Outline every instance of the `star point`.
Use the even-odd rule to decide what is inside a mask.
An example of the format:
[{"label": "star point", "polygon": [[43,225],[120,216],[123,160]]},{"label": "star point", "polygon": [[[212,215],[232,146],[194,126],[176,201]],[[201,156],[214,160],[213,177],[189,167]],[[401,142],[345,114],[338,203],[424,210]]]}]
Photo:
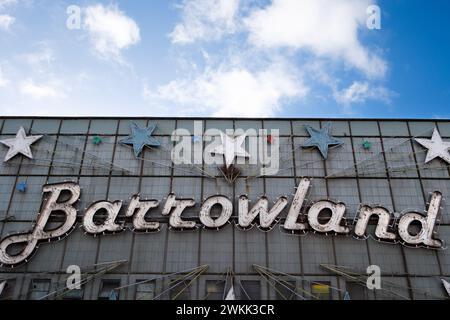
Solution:
[{"label": "star point", "polygon": [[307,125],[305,127],[311,137],[302,145],[303,148],[307,148],[314,147],[318,148],[325,161],[328,157],[328,151],[330,146],[340,146],[344,144],[344,142],[340,140],[335,138],[331,135],[331,131],[332,127],[331,123],[327,123],[323,128],[319,130]]},{"label": "star point", "polygon": [[426,164],[437,158],[440,158],[446,162],[450,164],[450,152],[449,154],[450,146],[450,142],[443,141],[437,128],[435,128],[432,136],[431,140],[427,139],[421,139],[417,138],[414,140],[428,150],[427,155],[425,161]]},{"label": "star point", "polygon": [[131,122],[130,126],[132,134],[119,142],[122,144],[132,146],[135,154],[136,158],[138,158],[142,152],[145,146],[150,147],[160,147],[161,143],[152,136],[152,135],[156,128],[156,125],[154,124],[149,125],[148,127],[142,128],[135,122]]},{"label": "star point", "polygon": [[16,155],[21,154],[29,158],[29,159],[33,159],[33,157],[31,149],[31,145],[38,141],[43,137],[42,135],[32,136],[26,136],[25,128],[21,127],[17,133],[15,138],[0,140],[0,143],[10,148],[9,149],[5,157],[4,162],[7,162],[16,156]]}]

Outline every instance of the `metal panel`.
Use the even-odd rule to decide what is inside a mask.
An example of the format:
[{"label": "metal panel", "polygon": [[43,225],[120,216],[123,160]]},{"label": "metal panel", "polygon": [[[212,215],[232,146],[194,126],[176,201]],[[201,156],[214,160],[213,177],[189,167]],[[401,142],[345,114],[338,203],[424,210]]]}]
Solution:
[{"label": "metal panel", "polygon": [[235,125],[236,130],[238,130],[240,129],[245,131],[249,129],[253,129],[257,131],[255,132],[259,132],[260,129],[262,129],[262,121],[248,120],[236,120],[234,125]]},{"label": "metal panel", "polygon": [[418,177],[416,166],[413,150],[411,144],[411,140],[408,138],[383,138],[382,141],[383,141],[388,171],[391,177]]},{"label": "metal panel", "polygon": [[178,120],[177,123],[177,129],[185,129],[189,131],[192,136],[194,133],[194,121],[203,121],[200,119],[193,119],[191,120]]},{"label": "metal panel", "polygon": [[352,153],[353,152],[350,138],[339,138],[344,142],[343,146],[330,147],[329,152],[328,159],[326,160],[327,174],[330,175],[336,175],[355,176],[356,174],[354,159]]},{"label": "metal panel", "polygon": [[300,241],[298,236],[289,234],[283,232],[280,227],[275,227],[271,232],[267,233],[269,263],[269,267],[278,271],[289,273],[299,274],[302,272],[300,252]]},{"label": "metal panel", "polygon": [[270,134],[270,130],[279,130],[279,135],[290,136],[291,134],[291,126],[290,121],[273,121],[265,120],[264,123],[264,129],[268,129]]},{"label": "metal panel", "polygon": [[370,205],[379,205],[384,207],[393,212],[393,207],[388,180],[374,179],[359,179],[360,189],[360,195],[362,203]]},{"label": "metal panel", "polygon": [[[163,175],[170,176],[172,170],[173,162],[172,164],[171,154],[173,147],[173,143],[170,139],[170,137],[158,137],[157,140],[161,143],[161,147],[157,148],[150,149],[146,149],[143,154],[144,161],[143,166],[143,175],[147,176],[156,175]],[[174,174],[178,174],[185,175],[179,172],[174,172]]]},{"label": "metal panel", "polygon": [[[125,170],[125,175],[139,175],[141,171],[141,167],[143,162],[142,160],[136,158],[133,151],[133,147],[125,146],[117,142],[115,149],[114,160],[114,165],[120,168]],[[114,172],[113,170],[113,175],[124,175],[120,172]],[[141,156],[142,158],[142,153]]]},{"label": "metal panel", "polygon": [[6,217],[7,211],[11,196],[15,189],[15,183],[16,177],[1,176],[0,179],[0,221],[4,219]]},{"label": "metal panel", "polygon": [[63,268],[65,269],[71,265],[78,265],[82,270],[94,265],[98,248],[98,239],[91,236],[85,234],[80,224],[77,228],[70,236],[67,240],[66,250],[65,251],[63,261]]},{"label": "metal panel", "polygon": [[86,136],[59,136],[58,139],[53,158],[51,173],[53,175],[78,175],[80,169],[81,163],[83,156],[84,147],[86,140]]},{"label": "metal panel", "polygon": [[439,131],[442,137],[450,137],[450,123],[448,122],[439,122],[437,123]]},{"label": "metal panel", "polygon": [[[293,153],[292,146],[292,142],[291,138],[282,137],[280,138],[279,139],[279,154],[280,158],[279,163],[280,168],[277,174],[275,175],[280,176],[293,176],[294,174]],[[265,166],[268,167],[270,166]]]},{"label": "metal panel", "polygon": [[35,119],[33,122],[32,131],[31,129],[32,134],[42,134],[47,135],[52,134],[56,134],[58,133],[61,122],[61,120],[57,119]]},{"label": "metal panel", "polygon": [[182,232],[170,231],[168,234],[167,256],[165,266],[165,272],[177,272],[193,268],[199,266],[198,259],[199,237],[199,231],[186,231]]},{"label": "metal panel", "polygon": [[401,212],[406,210],[421,211],[425,210],[425,204],[423,199],[423,195],[421,190],[420,181],[418,180],[396,179],[398,180],[391,180],[392,189],[394,205],[397,212]]},{"label": "metal panel", "polygon": [[369,260],[367,249],[367,245],[366,241],[357,241],[350,236],[337,236],[334,241],[336,253],[337,260],[337,264],[341,266],[346,266],[360,268],[364,271],[370,265]]},{"label": "metal panel", "polygon": [[404,251],[409,273],[412,275],[438,275],[440,274],[436,253],[434,250],[418,250],[415,248],[405,248]]},{"label": "metal panel", "polygon": [[107,199],[108,178],[102,177],[81,177],[80,180],[81,192],[81,196],[80,203],[78,207],[84,214],[84,210],[92,203],[96,201],[103,200]]},{"label": "metal panel", "polygon": [[350,123],[352,134],[352,135],[357,136],[378,136],[380,135],[377,122],[375,121],[351,121]]},{"label": "metal panel", "polygon": [[309,125],[317,129],[320,129],[320,121],[292,121],[293,133],[294,136],[310,137],[305,127],[305,125]]},{"label": "metal panel", "polygon": [[380,124],[381,135],[383,136],[398,137],[407,137],[409,136],[409,132],[408,127],[406,122],[402,121],[381,121]]},{"label": "metal panel", "polygon": [[321,155],[316,149],[308,148],[301,148],[302,144],[309,138],[294,138],[295,161],[295,165],[297,176],[306,177],[322,177],[325,175],[324,162]]},{"label": "metal panel", "polygon": [[90,120],[86,119],[82,119],[78,120],[63,120],[63,121],[60,132],[62,134],[86,134],[86,133],[88,129]]},{"label": "metal panel", "polygon": [[[445,250],[441,250],[437,252],[438,257],[440,264],[442,268],[442,272],[446,277],[450,277],[450,254],[449,249]],[[440,226],[438,229],[439,238],[444,240],[446,244],[447,248],[449,246],[450,242],[450,226]]]},{"label": "metal panel", "polygon": [[429,300],[448,299],[448,295],[446,293],[441,281],[438,277],[416,277],[411,279],[412,286],[414,290],[414,299],[419,300]]},{"label": "metal panel", "polygon": [[[385,177],[387,174],[386,166],[382,152],[382,146],[380,138],[375,138],[366,137],[362,138],[353,138],[354,151],[358,176],[363,177]],[[368,150],[364,147],[366,144],[371,147]]]},{"label": "metal panel", "polygon": [[234,226],[228,225],[219,231],[215,230],[201,230],[201,244],[200,265],[209,265],[208,272],[215,273],[226,273],[230,268],[233,269],[233,248],[232,235]]},{"label": "metal panel", "polygon": [[301,238],[301,250],[304,272],[306,274],[326,274],[329,272],[319,266],[321,264],[336,264],[335,260],[334,260],[332,236],[328,236],[318,235],[310,233],[306,236]]},{"label": "metal panel", "polygon": [[[398,245],[390,245],[385,243],[381,243],[377,241],[372,238],[368,238],[370,239],[366,240],[369,247],[370,258],[370,262],[372,265],[376,265],[380,267],[382,275],[402,275],[406,273],[402,256],[402,248]],[[374,226],[369,226],[369,230],[368,233],[372,235],[374,234]]]},{"label": "metal panel", "polygon": [[352,218],[356,216],[360,202],[358,188],[356,179],[333,179],[328,181],[329,191],[329,196],[333,201],[337,202],[341,202],[345,203],[346,207],[346,218]]},{"label": "metal panel", "polygon": [[240,273],[253,273],[254,271],[252,266],[255,264],[259,265],[266,266],[266,254],[265,233],[261,232],[256,228],[249,230],[242,230],[236,229],[234,241],[235,241],[235,262],[236,260],[235,272]]},{"label": "metal panel", "polygon": [[161,231],[157,233],[147,234],[134,234],[134,241],[131,264],[131,272],[136,273],[162,273],[164,260],[165,241],[167,230],[167,225],[164,223],[161,227]]},{"label": "metal panel", "polygon": [[42,188],[46,181],[46,177],[20,177],[17,182],[26,182],[27,186],[26,192],[21,192],[15,188],[10,208],[8,214],[9,217],[17,220],[34,221],[36,217],[39,212],[42,201]]},{"label": "metal panel", "polygon": [[414,137],[428,137],[432,135],[433,131],[436,126],[436,123],[434,122],[429,121],[425,122],[426,121],[420,122],[415,122],[413,121],[408,123],[410,130],[411,135]]},{"label": "metal panel", "polygon": [[124,264],[114,270],[113,273],[127,272],[130,259],[130,255],[132,251],[132,233],[128,232],[123,232],[112,236],[104,236],[100,237],[98,253],[98,259],[97,263],[106,263],[118,261],[127,259],[128,263]]},{"label": "metal panel", "polygon": [[332,124],[332,129],[331,134],[334,136],[350,136],[350,130],[348,121],[330,121],[326,120],[328,121],[321,121],[322,128],[327,122],[331,122]]},{"label": "metal panel", "polygon": [[32,122],[33,121],[30,119],[5,119],[4,122],[2,132],[3,135],[7,134],[11,134],[15,135],[19,131],[20,127],[24,127],[25,130],[28,135]]},{"label": "metal panel", "polygon": [[[274,204],[281,196],[285,196],[291,201],[296,190],[295,180],[291,178],[266,178],[266,194],[269,200],[269,211]],[[289,209],[289,203],[283,210],[278,217],[281,218],[285,218]],[[257,199],[250,199],[254,200],[253,205]]]},{"label": "metal panel", "polygon": [[[234,129],[234,125],[232,120],[206,120],[206,130],[212,129],[216,129],[221,131],[225,133],[228,131],[226,130],[232,130]],[[191,127],[190,123],[187,127],[189,128]],[[192,134],[194,134],[194,131],[191,131]],[[184,125],[184,123],[183,123],[179,125]]]},{"label": "metal panel", "polygon": [[196,206],[191,208],[187,208],[184,212],[182,216],[185,217],[190,217],[194,216],[197,217],[202,200],[201,195],[201,178],[173,178],[173,184],[172,191],[176,196],[178,198],[186,199],[186,198],[190,199],[194,199],[196,203]]},{"label": "metal panel", "polygon": [[100,119],[94,119],[96,120],[92,120],[90,125],[89,134],[94,135],[112,135],[116,134],[118,125],[118,120],[107,120],[103,119],[99,120]]},{"label": "metal panel", "polygon": [[113,165],[113,152],[116,141],[115,140],[115,136],[101,136],[102,143],[98,145],[93,142],[94,136],[90,136],[87,141],[83,164],[83,167],[81,173],[83,175],[108,175],[111,169],[116,172],[120,172],[121,168],[118,166]]},{"label": "metal panel", "polygon": [[20,170],[20,175],[45,175],[49,172],[52,161],[55,145],[56,147],[56,140],[54,136],[50,137],[45,137],[41,139],[34,144],[32,148],[33,155],[33,159],[23,158]]},{"label": "metal panel", "polygon": [[62,261],[64,254],[65,247],[65,243],[67,239],[61,241],[49,244],[44,244],[40,245],[38,250],[35,255],[27,265],[27,272],[57,272],[61,270],[62,266]]},{"label": "metal panel", "polygon": [[121,135],[127,135],[131,134],[130,125],[133,122],[137,123],[140,127],[144,127],[147,126],[148,121],[147,120],[137,119],[121,119],[119,125],[119,129],[118,134]]},{"label": "metal panel", "polygon": [[134,195],[139,194],[139,178],[127,177],[111,177],[110,183],[108,197],[111,201],[115,201],[120,200],[124,201],[125,205],[129,203],[129,199]]}]

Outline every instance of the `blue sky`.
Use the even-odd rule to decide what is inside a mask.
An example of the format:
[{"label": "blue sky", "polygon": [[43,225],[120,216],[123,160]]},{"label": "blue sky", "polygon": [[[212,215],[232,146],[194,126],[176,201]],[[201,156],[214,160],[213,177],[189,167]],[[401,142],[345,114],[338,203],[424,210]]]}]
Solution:
[{"label": "blue sky", "polygon": [[[250,117],[319,117],[450,118],[450,2],[446,0],[422,1],[414,0],[153,0],[99,1],[0,0],[0,111],[2,115],[109,115],[132,116],[227,116]],[[370,30],[367,26],[367,7],[376,4],[381,10],[381,29]],[[69,29],[67,9],[71,4],[80,9],[80,25]]]}]

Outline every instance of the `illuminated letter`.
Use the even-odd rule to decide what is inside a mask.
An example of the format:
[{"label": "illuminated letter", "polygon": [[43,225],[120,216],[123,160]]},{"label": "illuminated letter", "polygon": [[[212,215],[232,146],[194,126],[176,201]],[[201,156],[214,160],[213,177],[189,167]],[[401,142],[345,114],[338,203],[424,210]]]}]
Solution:
[{"label": "illuminated letter", "polygon": [[305,199],[311,183],[311,179],[304,178],[298,187],[291,206],[286,220],[283,227],[285,230],[292,231],[299,231],[307,229],[307,224],[297,222],[303,203]]},{"label": "illuminated letter", "polygon": [[[342,226],[340,224],[344,216],[346,208],[344,203],[335,203],[331,201],[325,200],[316,203],[311,207],[308,213],[308,221],[311,227],[316,231],[323,233],[334,232],[342,234],[346,234],[350,231],[348,227]],[[331,210],[331,217],[327,223],[322,224],[318,221],[319,213],[326,209]]]},{"label": "illuminated letter", "polygon": [[[232,214],[233,210],[233,205],[231,201],[227,198],[223,196],[215,196],[207,199],[203,204],[200,213],[200,220],[204,225],[205,227],[210,228],[220,228],[224,226],[228,221]],[[211,216],[211,208],[216,205],[221,205],[221,213],[219,217],[214,220]]]},{"label": "illuminated letter", "polygon": [[[92,204],[86,211],[83,220],[83,226],[85,231],[90,234],[94,235],[103,233],[108,232],[114,233],[115,232],[119,232],[123,230],[123,226],[115,222],[116,219],[122,206],[122,201],[117,201],[112,203],[107,201],[103,201]],[[107,215],[106,219],[103,223],[99,225],[94,222],[94,218],[96,214],[100,212],[101,210],[105,210]]]},{"label": "illuminated letter", "polygon": [[[421,214],[412,212],[404,214],[399,221],[398,230],[400,236],[407,244],[416,245],[424,244],[424,245],[437,248],[441,248],[443,246],[443,242],[437,239],[433,239],[433,232],[437,216],[440,206],[442,198],[442,194],[439,192],[434,192],[431,199],[428,210],[427,216],[425,217]],[[411,235],[409,232],[409,227],[413,221],[417,221],[421,223],[421,228],[420,232],[415,235]]]},{"label": "illuminated letter", "polygon": [[168,197],[165,205],[162,212],[162,215],[170,215],[169,223],[171,227],[178,229],[193,229],[196,225],[195,221],[184,221],[181,217],[181,215],[186,208],[195,206],[195,201],[192,199],[176,199],[176,196],[174,194],[170,194]]},{"label": "illuminated letter", "polygon": [[[0,242],[0,265],[14,266],[24,262],[28,262],[28,260],[35,250],[38,243],[43,242],[50,242],[56,240],[61,240],[68,235],[76,223],[77,211],[72,205],[80,198],[80,187],[74,183],[65,183],[43,186],[43,193],[51,193],[46,199],[41,211],[38,215],[34,228],[31,232],[22,234],[8,236]],[[65,214],[65,220],[62,225],[55,229],[46,231],[47,224],[50,217],[53,212],[61,212]],[[7,252],[8,247],[15,244],[26,244],[25,248],[17,254],[11,255]],[[70,193],[70,198],[64,202],[58,202],[61,193],[65,191]]]},{"label": "illuminated letter", "polygon": [[391,215],[389,211],[382,207],[374,207],[374,208],[365,205],[360,208],[358,217],[356,225],[354,232],[358,237],[366,237],[366,229],[369,221],[372,215],[378,215],[378,223],[375,232],[376,237],[379,239],[394,240],[397,238],[396,234],[387,231],[391,219]]},{"label": "illuminated letter", "polygon": [[142,232],[155,231],[159,230],[160,223],[156,222],[150,222],[146,221],[145,216],[150,210],[159,206],[159,201],[155,200],[151,200],[141,201],[139,196],[137,195],[132,198],[127,210],[126,217],[131,217],[134,215],[133,221],[133,225],[134,231]]},{"label": "illuminated letter", "polygon": [[243,228],[248,228],[257,216],[259,215],[259,222],[260,228],[265,229],[269,229],[272,225],[277,217],[286,206],[288,202],[287,197],[280,197],[270,211],[268,210],[269,202],[267,197],[261,197],[258,201],[249,212],[249,201],[247,196],[244,195],[239,197],[239,226]]}]

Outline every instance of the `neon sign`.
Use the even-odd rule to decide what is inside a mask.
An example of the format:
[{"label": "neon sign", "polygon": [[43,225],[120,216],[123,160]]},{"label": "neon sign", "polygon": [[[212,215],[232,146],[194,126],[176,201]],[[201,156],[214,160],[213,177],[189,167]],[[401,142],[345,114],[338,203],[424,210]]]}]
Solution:
[{"label": "neon sign", "polygon": [[[432,194],[426,214],[415,212],[403,212],[399,219],[385,208],[380,206],[361,205],[353,225],[348,225],[345,217],[346,205],[328,200],[322,200],[309,204],[305,201],[312,179],[302,178],[290,206],[282,227],[284,231],[292,234],[312,232],[323,234],[333,234],[352,235],[357,238],[368,238],[367,227],[371,218],[378,218],[374,236],[377,240],[399,243],[410,246],[440,249],[444,246],[443,241],[436,238],[434,230],[443,195],[437,191]],[[114,201],[99,201],[92,204],[85,210],[81,223],[86,233],[93,236],[118,233],[130,229],[134,232],[150,233],[160,231],[160,222],[150,220],[149,213],[161,209],[161,215],[167,217],[171,228],[179,230],[191,230],[198,227],[198,222],[183,219],[183,212],[188,208],[194,207],[197,203],[192,199],[180,199],[173,193],[168,195],[163,205],[157,200],[144,200],[138,195],[133,195],[126,206],[122,200]],[[41,243],[63,240],[77,226],[77,215],[76,202],[80,199],[81,189],[78,184],[70,182],[56,184],[50,184],[43,187],[44,196],[42,209],[31,231],[7,236],[0,243],[0,265],[6,267],[14,267],[28,262]],[[284,209],[288,208],[289,202],[287,196],[280,196],[270,209],[268,197],[262,196],[250,207],[250,201],[246,195],[241,195],[238,199],[238,219],[234,222],[238,228],[247,229],[256,224],[261,230],[269,230],[280,221],[280,216]],[[219,230],[232,220],[233,212],[233,201],[222,195],[216,195],[205,200],[202,204],[198,216],[200,224],[205,228]],[[62,213],[65,221],[54,229],[48,230],[51,214]],[[420,229],[417,233],[410,230],[413,223],[420,224]],[[10,250],[15,244],[24,246],[20,252]],[[329,214],[329,218],[323,219],[319,216],[326,210]],[[213,207],[220,208],[218,216],[212,215]],[[125,219],[118,219],[122,209],[125,213]],[[100,222],[96,219],[101,213],[105,217]]]}]

